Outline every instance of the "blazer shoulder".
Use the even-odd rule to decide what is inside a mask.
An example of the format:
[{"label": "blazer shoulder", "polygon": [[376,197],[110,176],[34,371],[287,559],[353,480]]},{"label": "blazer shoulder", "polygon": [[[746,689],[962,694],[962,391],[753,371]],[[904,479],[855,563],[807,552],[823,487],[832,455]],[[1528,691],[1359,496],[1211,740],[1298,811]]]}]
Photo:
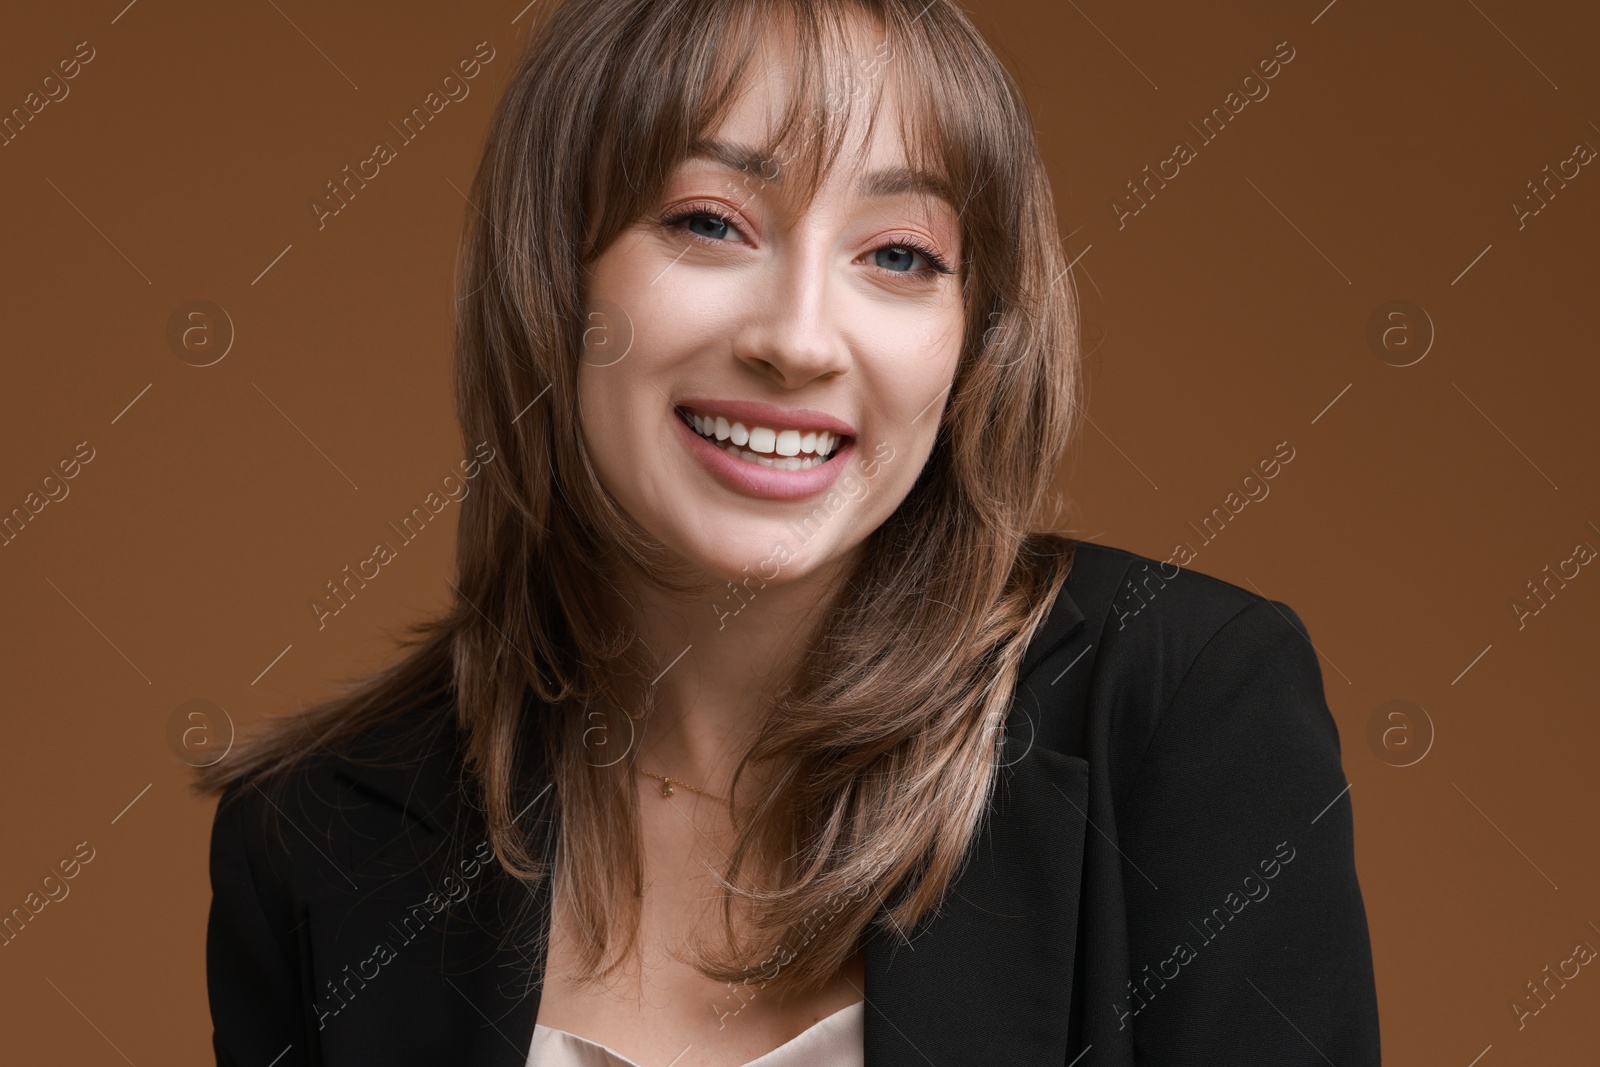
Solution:
[{"label": "blazer shoulder", "polygon": [[1305,627],[1287,604],[1212,575],[1117,547],[1076,542],[1076,559],[1066,586],[1102,647],[1100,655],[1140,661],[1145,668],[1157,667],[1166,676],[1182,675],[1207,641],[1247,608],[1268,604],[1279,610],[1270,612],[1304,634]]},{"label": "blazer shoulder", "polygon": [[461,775],[459,740],[450,708],[419,707],[391,716],[331,742],[314,747],[283,768],[246,777],[229,785],[218,801],[212,828],[212,863],[228,861],[293,882],[309,871],[339,877],[346,862],[359,862],[359,856],[401,840],[433,839],[452,830],[458,818]]},{"label": "blazer shoulder", "polygon": [[1087,623],[1043,660],[1053,661],[1041,674],[1063,682],[1067,707],[1081,704],[1089,720],[1089,734],[1103,736],[1114,764],[1136,765],[1159,720],[1193,672],[1206,670],[1200,657],[1210,645],[1213,660],[1237,648],[1248,662],[1238,664],[1238,670],[1256,670],[1259,651],[1310,645],[1305,625],[1289,605],[1209,574],[1121,548],[1078,541],[1075,546],[1075,560],[1064,590]]},{"label": "blazer shoulder", "polygon": [[1213,632],[1241,610],[1270,598],[1213,575],[1118,547],[1076,541],[1076,560],[1067,584],[1085,615],[1102,619],[1114,630],[1128,630],[1136,618],[1152,624],[1151,629]]},{"label": "blazer shoulder", "polygon": [[1025,656],[1022,677],[1031,674],[1038,666],[1070,649],[1074,662],[1079,653],[1092,649],[1094,655],[1086,666],[1112,670],[1120,663],[1142,670],[1182,671],[1207,639],[1241,611],[1253,604],[1269,602],[1265,596],[1208,574],[1117,547],[1068,538],[1074,555],[1068,577]]}]

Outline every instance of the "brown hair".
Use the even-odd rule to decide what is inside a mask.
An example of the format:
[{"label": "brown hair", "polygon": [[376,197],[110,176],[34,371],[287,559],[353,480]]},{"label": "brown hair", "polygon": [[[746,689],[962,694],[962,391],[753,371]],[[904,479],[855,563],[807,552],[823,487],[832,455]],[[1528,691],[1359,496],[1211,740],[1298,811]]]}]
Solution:
[{"label": "brown hair", "polygon": [[[613,576],[628,565],[677,594],[703,588],[602,489],[582,444],[575,388],[586,328],[585,266],[654,205],[674,168],[725,113],[769,25],[792,31],[797,83],[767,150],[814,192],[855,106],[875,107],[884,71],[897,82],[908,163],[942,176],[960,209],[965,340],[931,455],[903,503],[862,545],[859,560],[808,637],[801,667],[771,704],[733,782],[755,761],[772,771],[749,807],[724,876],[727,949],[696,948],[693,964],[710,979],[737,982],[806,930],[806,951],[761,974],[763,984],[804,991],[819,988],[851,957],[870,923],[905,932],[937,905],[957,875],[991,794],[1006,715],[1026,646],[1058,595],[1072,561],[1070,540],[1034,530],[1077,423],[1078,345],[1075,296],[1064,264],[1048,180],[1021,94],[966,15],[950,0],[564,0],[546,5],[497,108],[467,210],[458,285],[455,386],[464,439],[496,447],[485,487],[462,501],[452,608],[417,626],[403,658],[353,689],[271,729],[204,774],[211,791],[290,767],[299,757],[441,695],[456,708],[470,780],[500,863],[526,881],[551,873],[515,819],[523,746],[544,746],[560,816],[556,887],[573,906],[587,978],[608,975],[635,943],[641,870],[632,761],[594,759],[594,715],[628,730],[616,709],[650,701],[647,681],[663,666],[621,627]],[[876,60],[861,58],[860,26],[882,33]],[[750,909],[749,943],[735,937],[733,900]],[[746,868],[777,872],[777,886],[742,884]],[[602,970],[608,946],[620,943],[616,961]]]}]

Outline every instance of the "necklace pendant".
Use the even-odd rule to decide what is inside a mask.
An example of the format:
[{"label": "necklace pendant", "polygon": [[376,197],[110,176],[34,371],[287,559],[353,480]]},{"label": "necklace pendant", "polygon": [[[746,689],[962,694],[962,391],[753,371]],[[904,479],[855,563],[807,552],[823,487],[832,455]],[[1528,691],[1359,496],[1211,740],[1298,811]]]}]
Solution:
[{"label": "necklace pendant", "polygon": [[664,797],[670,797],[675,793],[672,785],[670,782],[662,782],[661,795]]}]

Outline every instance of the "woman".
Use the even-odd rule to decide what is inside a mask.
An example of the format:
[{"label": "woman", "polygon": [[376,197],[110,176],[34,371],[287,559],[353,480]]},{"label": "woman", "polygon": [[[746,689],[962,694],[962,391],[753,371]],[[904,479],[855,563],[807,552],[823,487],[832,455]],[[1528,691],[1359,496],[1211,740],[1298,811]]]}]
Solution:
[{"label": "woman", "polygon": [[468,211],[457,342],[457,400],[479,490],[462,501],[454,603],[393,666],[211,769],[205,784],[223,794],[214,825],[208,967],[218,1063],[632,1065],[1378,1063],[1377,1006],[1337,736],[1303,624],[1287,606],[1176,566],[1034,530],[1073,428],[1078,384],[1075,314],[1044,169],[1020,95],[966,17],[948,0],[571,0],[546,6],[494,119]]}]

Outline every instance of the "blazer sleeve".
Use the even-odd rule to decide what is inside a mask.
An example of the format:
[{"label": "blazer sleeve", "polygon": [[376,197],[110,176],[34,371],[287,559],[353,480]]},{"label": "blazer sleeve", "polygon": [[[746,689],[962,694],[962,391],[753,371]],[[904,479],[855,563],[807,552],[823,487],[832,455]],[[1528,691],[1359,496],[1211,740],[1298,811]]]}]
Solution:
[{"label": "blazer sleeve", "polygon": [[213,1045],[218,1067],[273,1064],[277,1067],[292,1067],[315,1062],[315,1051],[308,1039],[305,1005],[309,1003],[302,987],[296,916],[287,880],[276,876],[283,868],[284,849],[271,850],[275,832],[266,796],[256,785],[231,788],[219,804],[213,823],[210,852],[210,874],[213,896],[208,919],[206,949],[208,993],[213,1023]]},{"label": "blazer sleeve", "polygon": [[1153,1066],[1203,1063],[1281,1067],[1363,1067],[1380,1064],[1378,1009],[1367,922],[1355,866],[1351,796],[1341,767],[1338,730],[1325,699],[1319,661],[1303,622],[1286,604],[1260,598],[1242,609],[1211,636],[1188,670],[1158,722],[1128,792],[1121,824],[1124,855],[1137,870],[1124,871],[1131,977],[1123,1022],[1132,1027],[1136,1063]]}]

